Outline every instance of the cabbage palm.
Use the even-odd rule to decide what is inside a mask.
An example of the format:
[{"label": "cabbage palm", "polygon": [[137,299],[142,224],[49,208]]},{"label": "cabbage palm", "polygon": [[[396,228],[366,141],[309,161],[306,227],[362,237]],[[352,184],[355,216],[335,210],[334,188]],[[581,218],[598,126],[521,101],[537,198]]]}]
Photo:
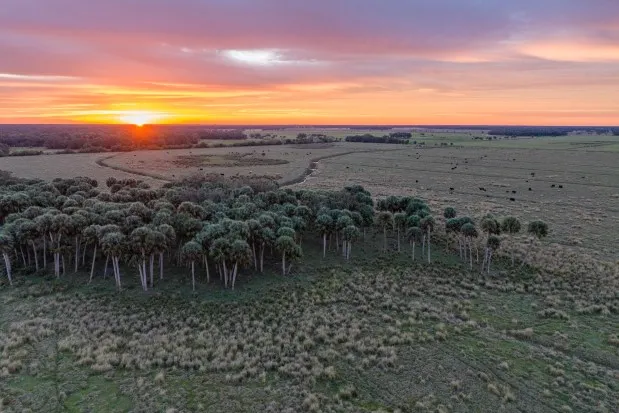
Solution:
[{"label": "cabbage palm", "polygon": [[417,226],[413,226],[409,228],[408,228],[406,233],[406,237],[409,242],[412,246],[412,253],[411,253],[413,262],[415,259],[415,251],[416,243],[421,239],[423,235],[423,231]]},{"label": "cabbage palm", "polygon": [[11,252],[14,250],[14,240],[12,235],[6,231],[3,231],[0,235],[0,250],[2,253],[4,259],[6,272],[7,272],[7,277],[10,285],[12,285],[12,271],[10,257]]},{"label": "cabbage palm", "polygon": [[428,259],[428,263],[431,263],[431,234],[434,229],[435,221],[432,215],[427,215],[421,220],[420,224],[421,228],[427,235],[427,241]]},{"label": "cabbage palm", "polygon": [[[489,275],[491,264],[492,258],[494,254],[500,247],[501,240],[498,236],[494,235],[492,235],[488,237],[487,244],[487,272]],[[483,272],[483,268],[482,266],[482,270]]]},{"label": "cabbage palm", "polygon": [[291,262],[294,258],[300,257],[301,255],[299,247],[296,245],[293,238],[289,236],[285,235],[280,235],[275,242],[276,250],[282,254],[282,275],[285,275],[289,273],[292,266],[292,261],[288,269],[286,267],[286,257],[288,256]]},{"label": "cabbage palm", "polygon": [[122,233],[118,232],[109,232],[104,235],[101,239],[101,243],[102,249],[109,257],[112,257],[112,261],[116,284],[118,289],[121,290],[121,278],[119,266],[119,259],[123,252],[125,237]]},{"label": "cabbage palm", "polygon": [[326,214],[322,214],[317,217],[315,224],[318,230],[321,234],[323,239],[323,258],[326,257],[327,235],[331,233],[333,226],[333,221],[330,215]]},{"label": "cabbage palm", "polygon": [[192,282],[192,288],[195,292],[195,261],[199,261],[201,258],[203,253],[202,246],[197,242],[192,240],[184,244],[181,250],[181,256],[183,261],[189,262],[191,266]]},{"label": "cabbage palm", "polygon": [[394,218],[392,212],[382,211],[377,215],[376,222],[383,230],[384,240],[383,247],[383,251],[387,252],[387,230],[393,227],[394,223]]},{"label": "cabbage palm", "polygon": [[93,256],[92,261],[89,282],[91,282],[93,278],[96,258],[97,254],[97,249],[99,240],[98,235],[101,226],[95,225],[91,225],[87,227],[82,231],[82,236],[85,242],[84,249],[89,245],[94,244]]},{"label": "cabbage palm", "polygon": [[[521,224],[517,217],[509,216],[504,218],[501,224],[501,229],[503,233],[508,233],[513,240],[514,235],[520,232],[521,228]],[[511,265],[514,266],[515,262],[514,261],[514,248],[513,244],[510,250],[511,261]]]},{"label": "cabbage palm", "polygon": [[243,240],[237,239],[232,243],[231,248],[231,259],[234,263],[231,280],[231,288],[234,289],[238,271],[239,265],[244,266],[248,264],[251,260],[252,256],[252,251],[247,242]]},{"label": "cabbage palm", "polygon": [[360,232],[358,228],[354,225],[350,225],[345,228],[343,232],[344,246],[346,260],[349,260],[352,246],[352,242],[356,241],[360,237]]},{"label": "cabbage palm", "polygon": [[544,222],[540,220],[536,220],[529,223],[527,228],[527,232],[530,236],[530,242],[527,251],[523,260],[520,267],[521,269],[527,261],[527,260],[535,239],[540,240],[544,238],[548,235],[548,225]]},{"label": "cabbage palm", "polygon": [[451,219],[456,218],[457,214],[455,208],[451,207],[446,207],[443,214],[445,219],[447,220]]},{"label": "cabbage palm", "polygon": [[472,223],[466,223],[461,227],[460,231],[465,238],[464,255],[466,261],[466,241],[468,240],[469,249],[469,253],[470,269],[472,270],[473,266],[472,251],[472,239],[478,237],[479,235],[478,231]]},{"label": "cabbage palm", "polygon": [[406,224],[407,220],[407,215],[404,213],[400,212],[393,214],[394,221],[394,225],[396,229],[397,233],[397,244],[398,252],[402,251],[401,250],[400,235]]}]

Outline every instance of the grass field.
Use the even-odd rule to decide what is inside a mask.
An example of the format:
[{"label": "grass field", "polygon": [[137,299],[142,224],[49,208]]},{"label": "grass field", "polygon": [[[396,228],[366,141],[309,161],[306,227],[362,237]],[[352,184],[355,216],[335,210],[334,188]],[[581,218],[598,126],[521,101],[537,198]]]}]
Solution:
[{"label": "grass field", "polygon": [[[216,280],[207,285],[200,270],[197,291],[192,294],[188,269],[176,267],[148,293],[142,293],[134,268],[122,268],[124,291],[117,293],[111,280],[102,278],[100,267],[92,285],[84,272],[58,279],[48,276],[18,275],[15,288],[0,283],[0,411],[19,412],[352,412],[619,412],[619,279],[616,235],[619,231],[619,155],[616,138],[572,136],[558,138],[474,141],[464,134],[434,133],[422,149],[413,146],[339,143],[323,146],[221,148],[105,154],[61,155],[0,159],[0,168],[21,176],[47,179],[83,175],[103,180],[109,176],[141,178],[157,187],[170,179],[197,172],[275,174],[281,182],[306,174],[310,160],[319,158],[312,173],[298,187],[333,189],[359,183],[377,196],[414,194],[428,200],[441,227],[440,211],[447,205],[457,206],[459,215],[512,214],[527,222],[539,217],[550,224],[549,242],[535,246],[530,259],[539,267],[516,270],[503,257],[490,277],[470,270],[437,239],[433,264],[411,260],[409,251],[380,253],[381,234],[355,244],[348,264],[334,250],[322,261],[319,240],[304,240],[304,258],[289,277],[278,276],[280,263],[269,261],[267,275],[243,271],[236,291],[224,290]],[[239,157],[288,161],[284,165],[233,166]],[[505,239],[503,249],[516,245],[521,257],[525,239]]]},{"label": "grass field", "polygon": [[117,294],[110,279],[102,280],[100,272],[92,285],[86,285],[87,274],[71,275],[64,279],[21,278],[16,288],[0,287],[0,346],[2,350],[0,391],[4,411],[143,412],[253,412],[257,411],[422,412],[516,411],[537,412],[611,412],[619,409],[619,342],[616,332],[619,303],[603,282],[579,277],[557,281],[553,274],[528,275],[504,269],[497,277],[480,276],[437,248],[433,265],[410,261],[409,251],[381,255],[371,241],[354,247],[352,263],[346,263],[333,250],[323,262],[318,241],[305,244],[306,260],[290,277],[244,273],[237,291],[223,290],[217,282],[206,285],[201,273],[198,291],[192,295],[186,269],[177,269],[145,296],[130,269],[124,269],[125,291]]}]

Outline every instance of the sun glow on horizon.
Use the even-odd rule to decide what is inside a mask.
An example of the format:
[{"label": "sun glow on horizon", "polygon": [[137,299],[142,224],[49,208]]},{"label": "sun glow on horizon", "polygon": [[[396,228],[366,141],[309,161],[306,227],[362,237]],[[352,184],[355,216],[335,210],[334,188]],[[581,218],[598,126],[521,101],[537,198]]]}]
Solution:
[{"label": "sun glow on horizon", "polygon": [[130,111],[132,112],[127,112],[120,115],[119,118],[123,123],[131,124],[136,126],[141,127],[148,124],[158,123],[162,119],[166,117],[166,115],[162,113],[158,113],[145,111]]}]

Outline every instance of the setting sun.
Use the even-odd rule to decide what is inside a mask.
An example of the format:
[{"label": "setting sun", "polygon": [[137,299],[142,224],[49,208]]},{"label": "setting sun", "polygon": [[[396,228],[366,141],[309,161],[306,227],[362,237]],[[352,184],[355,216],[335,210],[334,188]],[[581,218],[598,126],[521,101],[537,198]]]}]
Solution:
[{"label": "setting sun", "polygon": [[138,112],[129,112],[125,113],[120,116],[120,120],[125,123],[135,125],[141,127],[147,124],[156,123],[166,115],[159,113],[140,111]]}]

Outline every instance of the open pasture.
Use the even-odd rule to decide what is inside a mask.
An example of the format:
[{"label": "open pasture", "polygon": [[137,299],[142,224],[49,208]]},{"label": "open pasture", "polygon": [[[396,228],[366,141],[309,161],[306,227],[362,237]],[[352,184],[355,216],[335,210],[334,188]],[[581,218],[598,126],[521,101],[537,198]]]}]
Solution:
[{"label": "open pasture", "polygon": [[[210,148],[175,150],[149,151],[141,151],[118,154],[105,160],[105,165],[118,170],[135,172],[145,176],[149,176],[166,180],[170,180],[201,173],[217,173],[225,176],[242,175],[253,175],[274,177],[278,182],[283,183],[297,179],[303,176],[313,160],[360,151],[376,151],[394,149],[389,145],[336,143],[320,145],[292,145],[225,148]],[[204,157],[205,162],[200,165],[182,160]],[[243,159],[247,162],[215,162],[227,158]],[[205,161],[211,158],[211,162]]]},{"label": "open pasture", "polygon": [[[486,213],[534,217],[546,220],[552,225],[553,231],[550,240],[566,245],[586,248],[612,258],[617,254],[616,235],[619,231],[619,153],[583,147],[583,137],[565,137],[563,142],[558,138],[549,138],[544,147],[546,139],[485,142],[479,146],[429,147],[422,149],[406,146],[398,147],[397,151],[374,153],[355,153],[321,161],[316,172],[301,185],[313,188],[332,188],[350,184],[361,184],[380,197],[401,193],[419,196],[442,207],[456,203],[466,209],[460,212],[480,216]],[[556,149],[555,145],[570,146],[579,141],[578,149]],[[534,144],[540,147],[526,147]]]}]

